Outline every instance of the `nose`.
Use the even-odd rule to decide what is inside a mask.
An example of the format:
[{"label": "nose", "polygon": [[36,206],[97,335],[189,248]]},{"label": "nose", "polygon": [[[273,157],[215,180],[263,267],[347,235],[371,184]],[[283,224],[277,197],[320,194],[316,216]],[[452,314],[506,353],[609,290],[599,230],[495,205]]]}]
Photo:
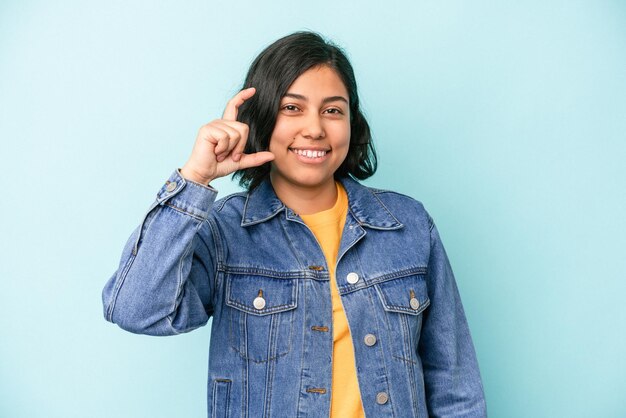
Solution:
[{"label": "nose", "polygon": [[311,112],[305,119],[301,131],[302,136],[306,138],[315,140],[316,139],[323,138],[325,135],[325,133],[322,119],[321,119],[320,115],[315,112]]}]

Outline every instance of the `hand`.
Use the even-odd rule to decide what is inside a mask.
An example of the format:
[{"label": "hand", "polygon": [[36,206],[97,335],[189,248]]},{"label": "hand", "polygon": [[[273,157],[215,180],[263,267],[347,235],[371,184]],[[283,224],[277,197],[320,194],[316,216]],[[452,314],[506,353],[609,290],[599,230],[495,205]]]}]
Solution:
[{"label": "hand", "polygon": [[225,176],[237,170],[261,165],[274,159],[274,155],[267,151],[250,154],[243,153],[247,141],[249,130],[248,125],[237,121],[238,108],[248,99],[256,93],[254,86],[237,93],[227,104],[221,119],[217,119],[201,127],[189,159],[181,169],[181,174],[187,179],[207,185],[214,179]]}]

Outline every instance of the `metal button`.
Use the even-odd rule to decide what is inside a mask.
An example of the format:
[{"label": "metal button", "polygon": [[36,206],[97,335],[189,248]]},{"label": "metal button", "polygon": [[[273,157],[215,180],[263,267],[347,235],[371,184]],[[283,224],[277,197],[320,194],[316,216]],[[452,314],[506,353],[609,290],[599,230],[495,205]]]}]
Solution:
[{"label": "metal button", "polygon": [[379,392],[376,396],[376,402],[381,405],[387,403],[388,399],[388,394],[385,392]]},{"label": "metal button", "polygon": [[420,305],[420,304],[417,298],[414,297],[410,299],[410,304],[411,308],[415,310],[419,309]]},{"label": "metal button", "polygon": [[177,183],[174,181],[167,183],[166,188],[166,189],[168,192],[172,192],[177,186]]},{"label": "metal button", "polygon": [[263,297],[259,296],[255,298],[253,302],[253,305],[256,309],[261,310],[265,307],[266,303],[265,299]]},{"label": "metal button", "polygon": [[364,343],[368,346],[372,346],[375,344],[377,340],[375,335],[371,334],[367,334],[364,338]]},{"label": "metal button", "polygon": [[354,272],[352,272],[348,274],[346,278],[348,283],[350,284],[354,284],[358,282],[359,278],[358,274]]}]

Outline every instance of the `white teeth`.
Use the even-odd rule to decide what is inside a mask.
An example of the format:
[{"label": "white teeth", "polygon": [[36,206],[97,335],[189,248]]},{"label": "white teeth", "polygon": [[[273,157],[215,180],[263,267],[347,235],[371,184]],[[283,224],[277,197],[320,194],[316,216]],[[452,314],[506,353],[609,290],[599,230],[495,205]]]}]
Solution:
[{"label": "white teeth", "polygon": [[309,158],[317,158],[322,157],[326,155],[326,151],[322,151],[308,150],[293,149],[293,151],[299,155]]}]

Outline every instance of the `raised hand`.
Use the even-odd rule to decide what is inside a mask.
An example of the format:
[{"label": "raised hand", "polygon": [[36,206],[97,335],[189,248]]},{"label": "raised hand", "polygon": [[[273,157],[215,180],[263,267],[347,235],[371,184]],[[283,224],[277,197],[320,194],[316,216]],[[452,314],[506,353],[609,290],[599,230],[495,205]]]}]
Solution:
[{"label": "raised hand", "polygon": [[239,91],[227,104],[221,119],[216,119],[200,128],[190,157],[181,170],[181,174],[187,179],[207,185],[213,179],[225,176],[237,170],[261,165],[274,159],[274,155],[270,152],[266,151],[249,154],[243,153],[248,137],[249,129],[248,125],[237,121],[238,109],[245,101],[253,96],[257,90],[253,87]]}]

